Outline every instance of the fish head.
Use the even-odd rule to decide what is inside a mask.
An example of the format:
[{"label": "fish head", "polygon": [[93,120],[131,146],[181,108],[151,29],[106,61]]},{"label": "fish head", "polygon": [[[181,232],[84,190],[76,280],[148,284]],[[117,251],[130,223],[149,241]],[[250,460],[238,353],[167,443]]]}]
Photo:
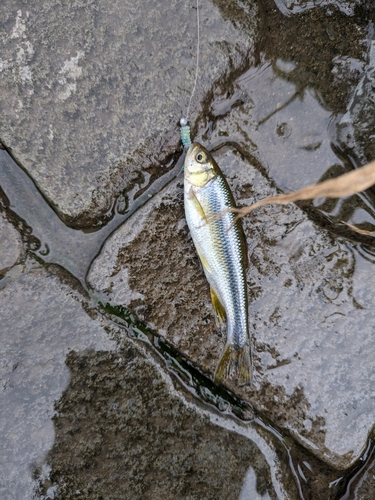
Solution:
[{"label": "fish head", "polygon": [[215,161],[207,150],[199,143],[196,142],[191,145],[186,154],[184,165],[184,171],[185,179],[192,185],[196,187],[204,187],[213,179],[217,176],[218,172],[217,173],[218,168]]}]

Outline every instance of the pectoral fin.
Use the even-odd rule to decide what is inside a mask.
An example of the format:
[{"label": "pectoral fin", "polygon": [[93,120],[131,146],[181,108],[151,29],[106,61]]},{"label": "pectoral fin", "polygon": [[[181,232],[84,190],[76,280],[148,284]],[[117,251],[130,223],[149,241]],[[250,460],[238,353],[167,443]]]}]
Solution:
[{"label": "pectoral fin", "polygon": [[192,203],[195,209],[199,214],[204,222],[206,223],[207,222],[207,218],[203,208],[196,195],[195,194],[193,189],[191,187],[188,194],[188,198]]},{"label": "pectoral fin", "polygon": [[212,288],[210,288],[211,299],[218,322],[221,324],[226,321],[226,313],[224,308],[221,303],[216,294]]}]

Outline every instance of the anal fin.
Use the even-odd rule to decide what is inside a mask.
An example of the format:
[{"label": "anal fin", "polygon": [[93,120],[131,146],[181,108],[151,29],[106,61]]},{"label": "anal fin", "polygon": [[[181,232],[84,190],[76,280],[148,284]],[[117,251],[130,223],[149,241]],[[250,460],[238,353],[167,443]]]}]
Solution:
[{"label": "anal fin", "polygon": [[215,373],[215,380],[219,382],[223,382],[229,379],[233,380],[237,379],[241,385],[246,385],[250,384],[252,377],[252,372],[250,352],[250,346],[247,344],[241,347],[231,344],[227,344],[223,355],[219,363]]}]

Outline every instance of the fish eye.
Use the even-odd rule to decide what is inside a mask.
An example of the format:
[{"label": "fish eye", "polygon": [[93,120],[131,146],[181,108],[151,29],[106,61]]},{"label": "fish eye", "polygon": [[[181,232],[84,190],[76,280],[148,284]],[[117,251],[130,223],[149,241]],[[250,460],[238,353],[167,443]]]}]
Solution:
[{"label": "fish eye", "polygon": [[196,160],[201,163],[202,162],[204,161],[204,157],[202,153],[198,153],[196,156]]}]

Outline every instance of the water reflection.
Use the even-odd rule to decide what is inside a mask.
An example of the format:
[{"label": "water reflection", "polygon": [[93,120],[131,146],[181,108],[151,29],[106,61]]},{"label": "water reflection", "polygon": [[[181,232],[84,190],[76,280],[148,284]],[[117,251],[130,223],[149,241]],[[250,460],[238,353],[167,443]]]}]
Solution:
[{"label": "water reflection", "polygon": [[[212,118],[201,138],[216,149],[230,138],[230,142],[251,161],[260,164],[273,184],[283,192],[291,191],[335,177],[349,171],[355,167],[349,155],[339,146],[337,134],[341,132],[337,127],[342,115],[333,113],[322,100],[317,90],[309,86],[302,86],[295,73],[297,66],[289,61],[277,59],[275,63],[266,60],[264,54],[261,64],[248,70],[235,81],[233,93],[216,98],[212,105]],[[372,188],[365,192],[340,200],[317,200],[300,204],[316,222],[338,234],[363,242],[372,242],[372,237],[361,237],[345,224],[357,225],[361,229],[371,231],[375,229],[375,196]]]},{"label": "water reflection", "polygon": [[331,147],[331,139],[328,130],[332,114],[322,106],[313,89],[308,89],[302,93],[297,92],[296,84],[286,80],[275,73],[271,64],[265,61],[258,67],[250,69],[236,81],[236,93],[242,95],[243,103],[232,110],[229,116],[221,117],[227,105],[233,102],[232,96],[213,105],[214,126],[212,132],[204,135],[213,148],[224,141],[219,132],[225,131],[232,141],[237,143],[242,150],[256,157],[279,188],[285,191],[298,189],[304,186],[318,182],[330,167],[338,163],[338,159]]},{"label": "water reflection", "polygon": [[[277,5],[284,15],[276,11],[274,0],[265,0],[260,4],[263,11],[259,60],[257,66],[249,69],[237,78],[230,90],[219,94],[211,105],[209,122],[202,138],[216,148],[229,138],[247,158],[258,161],[274,184],[283,192],[288,192],[348,171],[364,163],[370,149],[368,137],[373,129],[372,89],[370,85],[374,66],[371,15],[366,9],[354,11],[347,2],[328,1],[316,2],[277,0]],[[314,221],[338,234],[356,239],[355,234],[342,225],[342,221],[359,225],[363,229],[370,230],[374,228],[374,194],[370,190],[341,202],[320,200],[319,208],[313,203],[304,203]],[[350,144],[344,139],[349,127],[344,126],[349,119],[352,128]],[[357,210],[362,207],[362,214]]]}]

